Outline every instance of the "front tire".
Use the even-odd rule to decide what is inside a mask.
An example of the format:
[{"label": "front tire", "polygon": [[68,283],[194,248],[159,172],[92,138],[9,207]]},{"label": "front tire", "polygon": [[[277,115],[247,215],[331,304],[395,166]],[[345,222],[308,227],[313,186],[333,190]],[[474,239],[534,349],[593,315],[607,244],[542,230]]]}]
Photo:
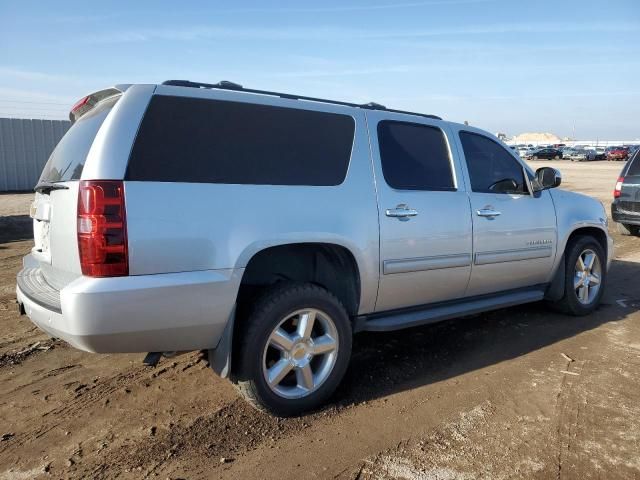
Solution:
[{"label": "front tire", "polygon": [[245,327],[239,332],[241,339],[238,354],[238,368],[234,378],[241,393],[255,407],[281,417],[295,416],[317,408],[327,401],[335,390],[345,374],[351,354],[352,336],[351,323],[344,307],[335,296],[323,288],[313,284],[293,284],[269,288],[257,302],[252,312],[245,321]]},{"label": "front tire", "polygon": [[592,313],[598,306],[602,297],[606,281],[606,256],[601,245],[593,236],[579,236],[572,241],[565,251],[565,290],[563,298],[552,304],[564,313],[575,316],[583,316]]}]

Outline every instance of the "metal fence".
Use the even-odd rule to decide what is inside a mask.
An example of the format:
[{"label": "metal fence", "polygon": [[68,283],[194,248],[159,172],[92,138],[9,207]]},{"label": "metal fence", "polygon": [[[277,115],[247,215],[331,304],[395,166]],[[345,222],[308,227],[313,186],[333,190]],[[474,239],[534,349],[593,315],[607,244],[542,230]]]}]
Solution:
[{"label": "metal fence", "polygon": [[58,120],[18,119],[0,118],[0,191],[11,191],[32,190],[35,186],[43,168],[50,154],[71,125],[69,121]]}]

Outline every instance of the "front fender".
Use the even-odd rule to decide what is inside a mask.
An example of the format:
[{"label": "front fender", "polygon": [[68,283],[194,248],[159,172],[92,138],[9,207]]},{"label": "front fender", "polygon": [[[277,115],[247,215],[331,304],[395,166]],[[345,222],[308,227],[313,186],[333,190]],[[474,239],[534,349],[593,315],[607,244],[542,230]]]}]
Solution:
[{"label": "front fender", "polygon": [[550,190],[556,212],[558,238],[557,242],[558,253],[554,267],[554,274],[559,265],[569,240],[574,233],[582,229],[597,229],[602,232],[607,240],[605,247],[608,267],[613,256],[613,243],[608,231],[608,224],[607,215],[604,206],[596,199],[579,193],[558,189]]}]

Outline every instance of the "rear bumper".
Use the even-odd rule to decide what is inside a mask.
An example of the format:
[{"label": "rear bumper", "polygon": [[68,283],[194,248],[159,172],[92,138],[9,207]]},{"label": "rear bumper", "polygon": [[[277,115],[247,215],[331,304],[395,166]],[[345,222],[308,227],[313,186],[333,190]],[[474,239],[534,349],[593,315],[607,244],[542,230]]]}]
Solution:
[{"label": "rear bumper", "polygon": [[179,351],[215,348],[232,313],[243,271],[230,269],[126,277],[100,278],[79,277],[60,291],[60,310],[56,311],[33,290],[20,281],[17,287],[17,299],[33,323],[51,335],[62,339],[79,349],[91,352],[113,353]]},{"label": "rear bumper", "polygon": [[636,212],[632,212],[620,209],[617,203],[613,202],[611,206],[611,210],[612,218],[615,222],[627,224],[632,225],[640,225],[640,213]]}]

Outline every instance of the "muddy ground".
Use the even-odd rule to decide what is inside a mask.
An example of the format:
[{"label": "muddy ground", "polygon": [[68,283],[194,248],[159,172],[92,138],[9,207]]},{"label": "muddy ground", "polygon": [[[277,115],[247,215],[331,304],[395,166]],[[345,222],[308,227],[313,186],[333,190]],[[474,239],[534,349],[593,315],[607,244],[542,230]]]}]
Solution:
[{"label": "muddy ground", "polygon": [[[317,413],[297,419],[279,420],[253,410],[240,399],[231,384],[216,377],[193,353],[163,361],[154,369],[142,366],[143,355],[99,355],[80,352],[46,336],[16,312],[14,286],[21,259],[31,247],[30,224],[26,214],[32,195],[0,195],[0,479],[63,478],[172,478],[279,479],[302,478],[381,479],[566,478],[640,478],[640,238],[621,237],[611,223],[617,246],[604,303],[594,315],[576,319],[550,312],[538,303],[390,334],[361,334],[356,337],[350,370],[331,404]],[[579,164],[557,161],[564,174],[564,187],[595,195],[608,205],[621,163],[598,162]]]}]

